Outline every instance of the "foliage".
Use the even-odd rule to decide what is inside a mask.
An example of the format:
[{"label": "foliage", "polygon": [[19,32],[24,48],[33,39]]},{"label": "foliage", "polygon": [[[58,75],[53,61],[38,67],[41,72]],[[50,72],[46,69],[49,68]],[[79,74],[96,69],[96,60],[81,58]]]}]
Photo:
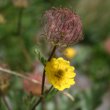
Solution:
[{"label": "foliage", "polygon": [[[110,22],[109,17],[110,19],[110,12],[109,14],[110,9],[109,4],[110,6],[110,1],[108,0],[103,1],[103,0],[90,1],[88,0],[28,0],[28,6],[24,8],[17,7],[13,4],[12,0],[0,0],[0,16],[3,16],[5,22],[0,22],[0,65],[4,64],[8,65],[8,68],[26,75],[33,72],[35,70],[36,58],[37,55],[37,60],[39,59],[44,66],[48,56],[51,48],[51,45],[45,40],[45,36],[41,34],[42,30],[42,16],[45,10],[47,10],[52,7],[68,7],[72,9],[78,13],[81,17],[83,24],[83,32],[84,40],[80,43],[72,47],[76,49],[77,53],[75,57],[71,59],[72,65],[74,65],[76,69],[76,72],[79,77],[86,76],[86,80],[90,81],[89,87],[85,87],[85,86],[81,88],[77,83],[84,83],[84,81],[82,82],[76,78],[76,87],[72,87],[70,90],[66,90],[71,94],[72,94],[75,100],[73,102],[65,96],[61,94],[56,95],[56,91],[54,89],[47,97],[47,102],[46,106],[47,110],[55,110],[53,109],[60,110],[95,110],[101,105],[103,96],[109,90],[110,80],[109,68],[110,62],[110,53],[107,52],[105,45],[106,39],[110,37]],[[31,94],[26,93],[23,89],[23,85],[22,80],[15,76],[12,76],[9,89],[6,95],[8,98],[9,103],[13,106],[13,110],[28,110],[33,104],[35,100],[39,98],[39,96],[34,96]],[[1,95],[0,106],[0,110],[7,110],[3,102]],[[56,52],[56,56],[63,56],[58,54],[59,50]],[[53,97],[52,101],[48,100]],[[38,109],[42,109],[40,105]],[[35,49],[37,51],[34,53]],[[56,99],[54,96],[55,93]],[[32,48],[36,47],[36,49]],[[56,102],[59,101],[59,103]],[[110,50],[110,45],[109,48]]]}]

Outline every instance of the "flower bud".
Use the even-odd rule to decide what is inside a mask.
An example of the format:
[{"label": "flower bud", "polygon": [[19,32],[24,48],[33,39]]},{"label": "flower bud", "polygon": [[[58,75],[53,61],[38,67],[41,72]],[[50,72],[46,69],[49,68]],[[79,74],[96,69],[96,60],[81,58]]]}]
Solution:
[{"label": "flower bud", "polygon": [[83,36],[82,38],[82,24],[79,16],[75,13],[69,9],[65,8],[52,8],[52,9],[45,12],[44,17],[45,22],[44,26],[44,30],[48,40],[49,41],[55,44],[56,45],[68,45],[76,43],[81,40],[82,40]]},{"label": "flower bud", "polygon": [[66,48],[63,52],[63,53],[66,58],[70,59],[74,58],[77,52],[75,48],[70,47]]}]

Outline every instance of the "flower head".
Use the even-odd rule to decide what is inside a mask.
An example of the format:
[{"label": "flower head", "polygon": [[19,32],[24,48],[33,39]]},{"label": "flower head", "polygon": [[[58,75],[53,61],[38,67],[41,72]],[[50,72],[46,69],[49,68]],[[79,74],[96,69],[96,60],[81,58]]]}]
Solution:
[{"label": "flower head", "polygon": [[78,41],[82,40],[82,24],[79,16],[75,13],[69,9],[65,8],[52,8],[52,9],[45,12],[44,17],[46,22],[44,28],[48,40],[56,45],[67,45],[78,42]]},{"label": "flower head", "polygon": [[61,91],[65,89],[66,88],[70,88],[71,85],[75,84],[74,78],[76,74],[75,75],[74,68],[75,67],[70,66],[70,65],[69,61],[67,61],[62,58],[59,58],[55,59],[57,58],[53,58],[48,62],[47,63],[45,69],[47,78],[50,83],[57,89]]},{"label": "flower head", "polygon": [[65,49],[63,53],[65,57],[69,59],[73,58],[76,54],[76,50],[73,48],[69,47]]}]

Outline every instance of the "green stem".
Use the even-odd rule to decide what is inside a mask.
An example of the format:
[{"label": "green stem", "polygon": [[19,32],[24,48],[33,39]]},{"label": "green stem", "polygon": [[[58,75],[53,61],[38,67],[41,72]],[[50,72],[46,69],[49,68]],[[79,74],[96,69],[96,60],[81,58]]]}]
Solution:
[{"label": "green stem", "polygon": [[21,8],[20,7],[18,16],[17,29],[17,35],[21,35],[21,31],[22,23],[23,12],[23,8]]},{"label": "green stem", "polygon": [[22,36],[21,37],[22,33],[22,28],[23,26],[22,25],[23,21],[22,23],[23,17],[24,8],[21,8],[17,11],[19,11],[18,14],[17,28],[16,32],[17,30],[16,34],[17,32],[17,36],[19,36],[20,40],[20,45],[22,49],[22,51],[24,55],[24,56],[26,59],[29,65],[33,64],[32,63],[31,58],[26,47],[24,43],[24,40]]}]

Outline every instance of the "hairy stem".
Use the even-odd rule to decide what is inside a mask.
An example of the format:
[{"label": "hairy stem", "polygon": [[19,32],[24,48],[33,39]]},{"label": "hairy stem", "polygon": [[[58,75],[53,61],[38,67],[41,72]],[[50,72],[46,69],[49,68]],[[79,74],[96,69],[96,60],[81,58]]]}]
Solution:
[{"label": "hairy stem", "polygon": [[[41,95],[43,96],[44,95],[44,91],[45,79],[45,70],[44,68],[42,80],[42,84]],[[42,104],[44,102],[44,98],[45,97],[41,98],[36,102],[32,108],[32,110],[35,110],[36,106],[38,106],[38,105],[42,100]],[[48,61],[50,61],[54,54],[57,47],[58,46],[54,46],[54,47],[48,59]],[[49,93],[51,89],[51,87],[48,92]]]},{"label": "hairy stem", "polygon": [[[42,88],[41,93],[43,95],[44,90],[45,78],[45,69],[43,72],[42,84]],[[55,45],[48,59],[49,62],[53,56],[56,49],[56,47]]]}]

